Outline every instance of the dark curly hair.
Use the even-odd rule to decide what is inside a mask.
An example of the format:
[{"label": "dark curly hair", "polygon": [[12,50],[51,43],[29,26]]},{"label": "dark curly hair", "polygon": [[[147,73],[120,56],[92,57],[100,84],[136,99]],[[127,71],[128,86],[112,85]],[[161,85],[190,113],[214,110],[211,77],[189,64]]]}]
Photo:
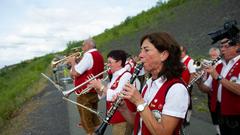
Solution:
[{"label": "dark curly hair", "polygon": [[159,74],[158,73],[158,77],[162,76],[168,79],[168,80],[174,78],[180,78],[183,70],[183,65],[181,61],[181,53],[180,46],[174,38],[167,33],[165,32],[161,32],[157,33],[151,33],[146,35],[142,37],[140,44],[141,47],[143,42],[146,39],[148,39],[154,46],[159,52],[167,51],[169,54],[168,58],[163,62],[163,68]]}]

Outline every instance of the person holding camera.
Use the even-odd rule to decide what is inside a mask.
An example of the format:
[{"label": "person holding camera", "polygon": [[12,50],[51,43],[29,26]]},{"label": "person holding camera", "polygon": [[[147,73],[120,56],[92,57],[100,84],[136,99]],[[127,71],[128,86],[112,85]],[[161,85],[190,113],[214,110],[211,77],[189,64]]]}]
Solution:
[{"label": "person holding camera", "polygon": [[205,82],[198,81],[197,84],[200,90],[204,92],[208,93],[212,92],[211,101],[211,111],[216,112],[219,120],[220,131],[222,135],[236,135],[240,133],[240,75],[240,56],[239,52],[240,48],[239,30],[236,26],[236,21],[231,21],[233,22],[228,22],[224,24],[224,29],[209,34],[213,40],[213,43],[220,41],[219,47],[222,55],[222,62],[215,67],[213,66],[208,66],[203,70],[211,75],[208,78]]}]

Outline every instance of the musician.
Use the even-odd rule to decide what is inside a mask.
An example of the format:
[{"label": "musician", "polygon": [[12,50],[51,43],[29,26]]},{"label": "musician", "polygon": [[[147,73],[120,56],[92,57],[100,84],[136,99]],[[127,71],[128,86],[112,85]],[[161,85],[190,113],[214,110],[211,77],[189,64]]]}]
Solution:
[{"label": "musician", "polygon": [[132,74],[134,71],[135,65],[136,67],[136,61],[132,58],[134,57],[129,56],[126,61],[124,68],[126,68],[126,70],[127,70]]},{"label": "musician", "polygon": [[[181,52],[181,60],[184,65],[184,71],[182,73],[182,78],[186,85],[188,85],[194,77],[194,73],[196,73],[196,70],[194,64],[193,66],[194,61],[188,54],[187,48],[183,46],[180,46]],[[189,106],[187,114],[185,119],[184,124],[186,126],[190,124],[190,120],[192,112],[192,102],[191,98],[190,99],[190,106]],[[190,92],[190,97],[191,97],[192,93],[192,88],[194,87],[190,87],[189,89],[188,87],[189,94]]]},{"label": "musician", "polygon": [[[107,86],[103,85],[100,80],[94,80],[90,82],[92,86],[96,89],[98,93],[100,98],[102,98],[106,96],[106,101],[107,101],[106,105],[107,111],[109,110],[112,105],[113,101],[112,103],[113,98],[115,95],[123,90],[123,86],[129,81],[131,77],[131,73],[124,68],[126,60],[126,53],[122,50],[112,50],[107,56],[108,63],[108,67],[110,68],[112,74],[112,78],[110,82]],[[112,134],[115,135],[127,135],[131,134],[133,128],[129,126],[123,116],[117,111],[113,116],[110,121],[110,124],[112,124]],[[136,111],[135,106],[128,101],[126,101],[129,109],[134,112]]]},{"label": "musician", "polygon": [[[71,64],[71,68],[72,66],[70,73],[74,78],[74,85],[77,86],[88,80],[88,76],[92,75],[96,75],[100,73],[104,70],[104,61],[102,56],[98,50],[96,48],[95,41],[94,43],[93,39],[89,38],[84,41],[82,46],[82,50],[84,54],[80,62],[76,64],[75,58],[72,57],[68,59]],[[94,132],[96,127],[100,124],[100,120],[99,119],[95,114],[91,113],[83,108],[77,105],[80,116],[81,122],[80,122],[86,133],[90,135]],[[93,88],[90,92],[77,97],[77,102],[82,104],[90,108],[97,110],[98,106],[98,97],[96,92]],[[78,94],[84,89],[88,86],[86,85],[76,91],[77,95]]]},{"label": "musician", "polygon": [[[217,117],[217,116],[216,112],[211,111],[210,106],[211,97],[212,93],[210,93],[212,92],[208,93],[208,106],[210,113],[212,121],[213,124],[216,129],[217,134],[220,135],[219,120]],[[215,60],[220,56],[220,52],[219,48],[213,47],[209,49],[209,53],[208,53],[211,60]],[[204,81],[208,78],[209,74],[206,74],[203,80],[204,80]],[[221,63],[221,60],[220,60],[213,66],[217,66],[218,63]]]},{"label": "musician", "polygon": [[[132,74],[134,73],[135,68],[137,65],[137,63],[139,60],[137,56],[129,56],[126,61],[125,64],[124,68]],[[140,90],[142,87],[142,81],[145,81],[141,79],[145,78],[144,77],[144,69],[143,69],[139,72],[141,73],[141,77],[140,74],[135,80],[135,84]]]},{"label": "musician", "polygon": [[178,134],[183,120],[185,117],[189,103],[189,95],[186,87],[181,79],[181,74],[183,70],[183,65],[180,60],[181,53],[179,44],[169,34],[164,32],[154,33],[148,34],[143,37],[141,41],[141,51],[139,56],[144,65],[144,69],[151,74],[151,78],[145,83],[147,84],[143,87],[141,95],[139,92],[134,86],[128,83],[124,86],[123,98],[129,100],[136,105],[137,109],[137,114],[131,112],[127,109],[125,104],[121,105],[119,109],[128,122],[134,125],[134,135],[146,135],[150,134],[167,135]]},{"label": "musician", "polygon": [[209,49],[209,56],[211,60],[213,60],[218,59],[216,58],[220,56],[220,52],[219,48],[213,47]]},{"label": "musician", "polygon": [[240,132],[240,88],[240,58],[239,51],[240,45],[239,30],[236,26],[229,23],[225,23],[224,28],[221,32],[217,31],[216,35],[209,34],[210,36],[212,35],[212,39],[215,40],[213,43],[220,40],[219,46],[222,56],[222,63],[218,64],[216,68],[212,66],[207,66],[204,70],[211,75],[209,77],[204,83],[200,81],[197,82],[199,89],[207,93],[212,92],[211,101],[211,111],[216,112],[218,115],[221,135],[238,135]]}]

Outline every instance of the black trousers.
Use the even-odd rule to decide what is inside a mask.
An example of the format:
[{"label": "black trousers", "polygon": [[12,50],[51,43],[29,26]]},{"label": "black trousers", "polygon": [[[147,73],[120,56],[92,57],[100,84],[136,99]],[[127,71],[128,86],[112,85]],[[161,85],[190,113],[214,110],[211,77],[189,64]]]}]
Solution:
[{"label": "black trousers", "polygon": [[212,121],[213,125],[219,125],[219,119],[216,112],[212,112],[210,108],[211,104],[210,106],[211,96],[212,95],[208,94],[208,106],[210,114]]},{"label": "black trousers", "polygon": [[239,135],[240,133],[240,116],[222,116],[220,119],[219,123],[220,129],[221,134],[224,135]]},{"label": "black trousers", "polygon": [[219,124],[221,135],[239,135],[240,133],[240,114],[238,115],[231,115],[229,116],[221,115],[220,110],[220,103],[218,103],[217,106],[217,112],[219,119]]}]

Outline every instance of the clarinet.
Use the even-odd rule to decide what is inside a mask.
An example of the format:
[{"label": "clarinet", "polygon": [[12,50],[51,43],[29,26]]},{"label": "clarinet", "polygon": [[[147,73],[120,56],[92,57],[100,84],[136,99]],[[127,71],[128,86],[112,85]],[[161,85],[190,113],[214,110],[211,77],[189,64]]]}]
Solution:
[{"label": "clarinet", "polygon": [[[118,97],[111,107],[107,113],[105,120],[103,120],[102,124],[100,126],[95,132],[96,135],[104,135],[104,133],[108,125],[108,123],[111,119],[112,117],[115,113],[118,107],[122,101],[123,100],[121,96],[118,96]],[[130,79],[130,84],[134,84],[133,83],[137,77],[139,73],[143,66],[143,63],[138,64],[135,68],[134,71],[134,72]]]}]

